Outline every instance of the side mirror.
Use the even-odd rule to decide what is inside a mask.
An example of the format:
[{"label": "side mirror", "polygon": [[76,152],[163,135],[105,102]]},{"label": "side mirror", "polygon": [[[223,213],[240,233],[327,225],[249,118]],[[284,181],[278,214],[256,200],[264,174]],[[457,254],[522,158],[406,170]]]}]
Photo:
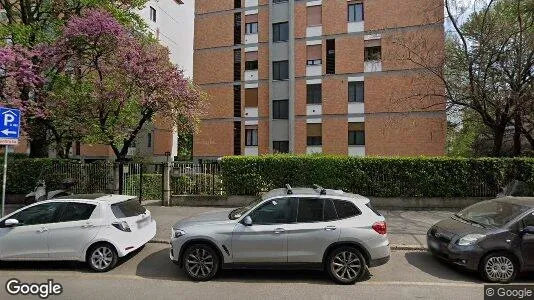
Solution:
[{"label": "side mirror", "polygon": [[5,226],[8,227],[14,227],[19,225],[20,224],[18,220],[14,219],[9,219],[5,221]]},{"label": "side mirror", "polygon": [[246,216],[243,220],[243,224],[246,226],[252,226],[253,223],[251,218],[250,216]]}]

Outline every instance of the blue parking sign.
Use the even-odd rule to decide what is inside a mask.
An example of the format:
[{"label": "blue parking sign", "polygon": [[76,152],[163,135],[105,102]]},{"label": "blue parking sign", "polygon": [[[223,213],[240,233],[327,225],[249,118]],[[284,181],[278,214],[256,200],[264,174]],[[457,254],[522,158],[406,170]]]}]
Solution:
[{"label": "blue parking sign", "polygon": [[0,145],[17,145],[19,140],[20,134],[20,117],[21,115],[20,110],[16,109],[0,107]]}]

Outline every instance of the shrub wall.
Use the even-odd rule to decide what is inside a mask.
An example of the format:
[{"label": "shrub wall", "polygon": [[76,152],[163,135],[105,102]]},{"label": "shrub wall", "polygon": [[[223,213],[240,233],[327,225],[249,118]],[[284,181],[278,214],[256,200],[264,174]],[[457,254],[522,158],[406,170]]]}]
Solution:
[{"label": "shrub wall", "polygon": [[381,197],[486,197],[496,195],[502,186],[512,179],[518,179],[532,183],[534,179],[534,159],[505,159],[491,158],[475,159],[453,158],[383,158],[373,157],[359,158],[343,156],[309,155],[304,156],[290,155],[274,155],[255,157],[224,157],[221,162],[223,186],[226,192],[233,195],[253,195],[275,188],[284,187],[286,183],[295,186],[310,186],[318,184],[326,188],[339,189],[368,196]]}]

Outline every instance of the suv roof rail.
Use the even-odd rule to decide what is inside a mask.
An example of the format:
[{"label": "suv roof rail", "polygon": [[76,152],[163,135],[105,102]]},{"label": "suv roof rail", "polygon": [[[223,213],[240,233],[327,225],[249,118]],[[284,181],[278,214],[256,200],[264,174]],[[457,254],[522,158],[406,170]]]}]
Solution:
[{"label": "suv roof rail", "polygon": [[320,194],[321,195],[326,195],[327,191],[326,193],[326,189],[316,184],[313,185],[314,190],[318,191]]},{"label": "suv roof rail", "polygon": [[286,184],[287,194],[289,195],[293,194],[293,192],[291,186],[288,184]]}]

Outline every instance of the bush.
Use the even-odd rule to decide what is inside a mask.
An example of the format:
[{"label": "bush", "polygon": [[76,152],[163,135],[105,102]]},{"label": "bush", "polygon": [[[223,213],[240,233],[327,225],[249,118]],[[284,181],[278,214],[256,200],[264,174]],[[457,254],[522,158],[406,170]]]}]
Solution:
[{"label": "bush", "polygon": [[[36,185],[37,181],[41,179],[45,180],[48,191],[60,188],[63,181],[71,176],[68,171],[72,168],[67,168],[67,166],[71,167],[80,163],[68,160],[41,158],[43,159],[37,159],[9,157],[8,162],[7,182],[6,193],[11,194],[25,194],[33,191]],[[0,176],[0,183],[2,182],[3,176]],[[0,158],[0,164],[3,164],[3,160]],[[78,176],[81,178],[74,178],[79,179],[86,176]],[[91,176],[100,178],[102,176]]]},{"label": "bush", "polygon": [[482,197],[494,196],[511,178],[530,182],[534,182],[534,159],[503,159],[493,158],[475,159],[453,158],[387,158],[371,157],[361,158],[341,156],[313,155],[272,155],[256,157],[224,157],[221,162],[223,187],[228,194],[239,195],[254,195],[275,188],[284,187],[286,183],[295,186],[310,186],[318,184],[326,188],[339,189],[368,196],[383,197]]},{"label": "bush", "polygon": [[[152,174],[142,174],[143,178],[142,199],[147,200],[157,200],[162,199],[162,174]],[[132,175],[127,177],[125,187],[125,194],[134,195],[139,195],[140,179],[140,174]]]}]

